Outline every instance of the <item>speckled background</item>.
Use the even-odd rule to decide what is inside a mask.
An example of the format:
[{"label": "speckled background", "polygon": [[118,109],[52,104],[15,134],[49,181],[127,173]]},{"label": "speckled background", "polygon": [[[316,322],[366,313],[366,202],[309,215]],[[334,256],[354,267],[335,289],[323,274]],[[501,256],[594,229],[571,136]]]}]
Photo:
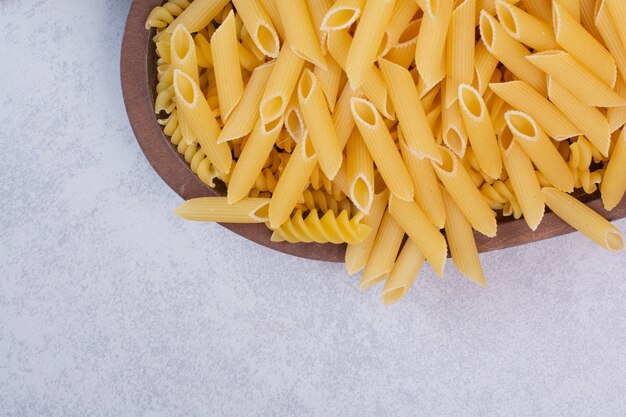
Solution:
[{"label": "speckled background", "polygon": [[387,309],[380,305],[380,286],[360,294],[356,279],[345,276],[342,266],[297,259],[262,248],[217,226],[183,222],[171,214],[180,200],[151,169],[136,144],[123,108],[118,71],[120,42],[129,0],[41,1],[0,0],[0,206],[0,416],[362,416],[366,415],[479,416],[626,416],[626,255],[605,253],[577,234],[481,256],[490,285],[484,291],[463,278],[449,264],[445,279],[439,281],[427,267],[404,302]]}]

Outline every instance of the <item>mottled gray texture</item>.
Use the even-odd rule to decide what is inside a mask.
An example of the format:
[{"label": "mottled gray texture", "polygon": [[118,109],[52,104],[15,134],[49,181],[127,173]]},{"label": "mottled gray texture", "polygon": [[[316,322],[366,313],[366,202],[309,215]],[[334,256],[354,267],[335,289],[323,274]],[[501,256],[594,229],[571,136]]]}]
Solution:
[{"label": "mottled gray texture", "polygon": [[158,177],[141,154],[129,127],[121,99],[118,71],[120,41],[129,1],[3,1],[0,13],[1,66],[0,251],[0,416],[263,416],[278,415],[352,416],[373,415],[486,416],[626,416],[626,303],[626,255],[606,253],[578,234],[481,256],[490,283],[486,291],[471,284],[449,266],[446,277],[439,281],[427,267],[404,302],[389,309],[380,305],[380,286],[359,294],[357,280],[346,276],[342,266],[297,259],[259,247],[217,226],[182,222],[171,213],[180,200]]}]

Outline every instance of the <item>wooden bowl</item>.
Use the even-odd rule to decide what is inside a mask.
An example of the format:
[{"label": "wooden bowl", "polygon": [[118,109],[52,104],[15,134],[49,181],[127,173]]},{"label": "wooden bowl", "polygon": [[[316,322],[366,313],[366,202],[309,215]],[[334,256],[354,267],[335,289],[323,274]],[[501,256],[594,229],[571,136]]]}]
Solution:
[{"label": "wooden bowl", "polygon": [[[139,144],[149,162],[164,181],[179,195],[185,199],[207,196],[225,195],[225,188],[221,183],[214,190],[204,184],[191,170],[189,166],[171,143],[158,123],[153,109],[156,81],[156,57],[151,39],[154,33],[145,29],[144,24],[152,8],[161,4],[163,0],[133,0],[126,23],[121,52],[121,77],[123,96],[130,123]],[[497,238],[489,239],[475,232],[479,252],[484,252],[529,243],[572,232],[572,228],[548,211],[536,232],[531,231],[523,220],[512,220],[499,217]],[[336,262],[344,261],[345,245],[321,244],[295,244],[270,242],[271,232],[262,224],[223,224],[223,226],[244,237],[262,245],[281,252],[309,259]],[[587,205],[610,221],[626,217],[626,198],[611,213],[604,210],[598,194],[582,197]]]}]

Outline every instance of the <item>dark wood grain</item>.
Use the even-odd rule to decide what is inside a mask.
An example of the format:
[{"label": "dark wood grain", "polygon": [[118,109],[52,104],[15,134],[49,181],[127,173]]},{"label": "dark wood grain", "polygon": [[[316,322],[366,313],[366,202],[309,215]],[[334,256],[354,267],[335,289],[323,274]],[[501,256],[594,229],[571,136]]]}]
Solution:
[{"label": "dark wood grain", "polygon": [[[157,122],[153,108],[156,79],[156,58],[150,32],[144,28],[145,21],[152,8],[162,3],[162,0],[133,0],[126,24],[122,46],[121,59],[121,78],[124,101],[132,128],[139,144],[147,159],[161,178],[179,195],[184,199],[206,196],[224,195],[224,185],[219,186],[214,190],[204,184],[191,170],[183,158],[176,150]],[[497,237],[491,239],[476,233],[478,249],[482,252],[490,251],[538,241],[572,232],[573,229],[549,211],[537,231],[532,232],[523,220],[518,221],[505,219],[499,220]],[[252,241],[281,252],[309,259],[336,262],[343,262],[346,245],[277,243],[269,241],[271,233],[264,225],[222,224],[228,229]],[[593,196],[586,203],[610,221],[626,217],[626,200],[622,200],[619,206],[610,212],[605,211],[598,196]]]}]

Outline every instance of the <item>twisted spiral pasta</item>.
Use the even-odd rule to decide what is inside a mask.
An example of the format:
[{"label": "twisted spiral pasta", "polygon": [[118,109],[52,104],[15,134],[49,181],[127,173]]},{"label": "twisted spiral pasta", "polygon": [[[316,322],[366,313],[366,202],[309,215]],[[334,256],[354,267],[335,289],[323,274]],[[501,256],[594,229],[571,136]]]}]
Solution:
[{"label": "twisted spiral pasta", "polygon": [[264,168],[259,175],[256,180],[253,189],[262,192],[268,192],[273,193],[279,178],[279,173],[274,174],[270,168]]},{"label": "twisted spiral pasta", "polygon": [[337,200],[341,200],[346,197],[344,193],[330,180],[323,173],[318,164],[313,171],[310,178],[311,187],[315,190],[323,189],[327,193],[333,196]]},{"label": "twisted spiral pasta", "polygon": [[584,136],[580,136],[578,139],[569,145],[569,150],[568,165],[574,178],[574,187],[583,189],[585,193],[590,194],[596,191],[602,180],[603,172],[602,169],[591,171],[592,164],[601,162],[604,158],[600,153]]},{"label": "twisted spiral pasta", "polygon": [[355,244],[364,240],[371,231],[371,228],[360,222],[364,216],[361,212],[350,219],[347,210],[343,210],[337,217],[333,211],[328,211],[320,218],[317,210],[312,210],[304,219],[302,210],[296,210],[294,214],[284,223],[273,232],[271,240],[275,242],[286,241],[292,243],[302,242],[331,243],[337,244],[344,243]]},{"label": "twisted spiral pasta", "polygon": [[153,8],[146,21],[145,26],[146,29],[155,28],[162,29],[166,27],[191,4],[186,0],[170,0],[163,5]]},{"label": "twisted spiral pasta", "polygon": [[343,211],[352,212],[350,200],[346,198],[338,200],[333,196],[321,190],[315,190],[307,188],[301,197],[299,203],[300,208],[305,211],[318,210],[322,212],[332,211],[337,214]]},{"label": "twisted spiral pasta", "polygon": [[481,194],[492,210],[501,210],[504,216],[512,216],[516,219],[520,219],[522,215],[521,207],[515,195],[510,179],[505,180],[507,181],[497,180],[492,184],[484,183],[480,189]]}]

